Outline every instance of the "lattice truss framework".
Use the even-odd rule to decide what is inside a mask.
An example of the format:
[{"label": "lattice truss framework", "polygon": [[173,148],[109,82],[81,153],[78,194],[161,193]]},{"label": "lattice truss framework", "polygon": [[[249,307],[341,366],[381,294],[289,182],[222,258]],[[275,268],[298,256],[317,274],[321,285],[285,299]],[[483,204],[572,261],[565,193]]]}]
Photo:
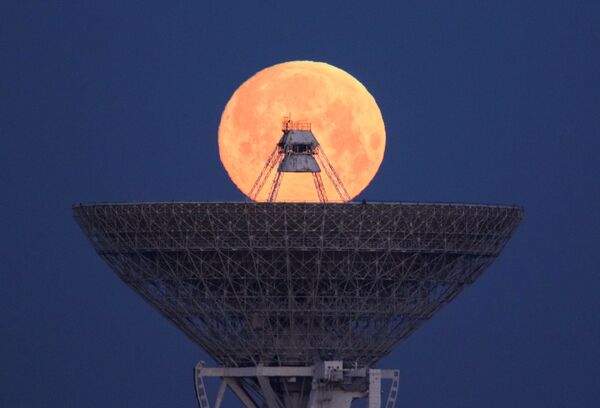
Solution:
[{"label": "lattice truss framework", "polygon": [[119,277],[200,345],[219,363],[226,366],[285,365],[309,365],[316,361],[335,359],[364,366],[373,365],[479,276],[500,252],[521,219],[522,211],[515,207],[439,204],[370,203],[321,204],[263,203],[151,203],[82,205],[74,208],[74,216],[97,250]]}]

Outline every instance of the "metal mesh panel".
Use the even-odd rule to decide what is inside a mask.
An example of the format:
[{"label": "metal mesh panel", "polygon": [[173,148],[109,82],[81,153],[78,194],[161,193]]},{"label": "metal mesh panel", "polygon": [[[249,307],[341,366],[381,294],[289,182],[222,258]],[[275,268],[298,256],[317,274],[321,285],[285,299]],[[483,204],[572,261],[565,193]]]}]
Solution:
[{"label": "metal mesh panel", "polygon": [[75,217],[99,253],[122,279],[202,347],[219,363],[227,366],[282,365],[309,365],[318,360],[341,360],[367,366],[375,363],[475,279],[498,255],[521,219],[522,210],[515,207],[439,204],[372,203],[318,204],[264,203],[151,203],[82,205],[74,208]]}]

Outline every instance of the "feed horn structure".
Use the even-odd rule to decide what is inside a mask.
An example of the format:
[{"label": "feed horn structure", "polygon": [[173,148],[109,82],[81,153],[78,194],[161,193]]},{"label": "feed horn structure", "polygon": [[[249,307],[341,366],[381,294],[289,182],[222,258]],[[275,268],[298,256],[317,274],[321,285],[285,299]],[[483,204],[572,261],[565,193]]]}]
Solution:
[{"label": "feed horn structure", "polygon": [[327,157],[312,131],[310,123],[305,121],[291,121],[291,114],[284,117],[282,123],[282,129],[283,135],[268,158],[267,161],[251,189],[249,195],[252,200],[256,199],[274,169],[276,169],[276,174],[268,194],[267,202],[275,202],[285,173],[307,173],[312,175],[316,191],[320,202],[329,202],[328,196],[320,173],[323,170],[333,186],[339,200],[343,202],[352,200],[338,174]]}]

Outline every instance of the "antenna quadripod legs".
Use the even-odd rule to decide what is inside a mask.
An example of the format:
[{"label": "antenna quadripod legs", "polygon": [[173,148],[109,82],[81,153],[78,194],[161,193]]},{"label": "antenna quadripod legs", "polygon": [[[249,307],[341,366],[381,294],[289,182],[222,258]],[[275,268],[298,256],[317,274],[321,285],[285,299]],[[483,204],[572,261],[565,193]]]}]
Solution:
[{"label": "antenna quadripod legs", "polygon": [[301,121],[291,121],[291,115],[283,117],[282,128],[283,135],[270,155],[250,191],[249,198],[256,201],[263,187],[273,170],[277,169],[266,199],[269,202],[276,202],[284,173],[311,173],[313,179],[319,202],[330,202],[320,173],[323,171],[336,191],[338,199],[344,202],[350,201],[352,197],[349,194],[337,173],[313,133],[309,122]]},{"label": "antenna quadripod legs", "polygon": [[390,369],[354,368],[343,368],[343,361],[323,361],[312,366],[289,366],[267,367],[263,366],[247,367],[205,367],[202,361],[195,366],[195,377],[196,393],[200,408],[211,408],[204,382],[205,378],[220,378],[221,382],[212,408],[221,408],[225,390],[229,388],[247,408],[349,408],[353,400],[359,398],[368,398],[368,408],[382,408],[382,380],[392,381],[384,408],[393,408],[397,397],[399,378],[399,371]]}]

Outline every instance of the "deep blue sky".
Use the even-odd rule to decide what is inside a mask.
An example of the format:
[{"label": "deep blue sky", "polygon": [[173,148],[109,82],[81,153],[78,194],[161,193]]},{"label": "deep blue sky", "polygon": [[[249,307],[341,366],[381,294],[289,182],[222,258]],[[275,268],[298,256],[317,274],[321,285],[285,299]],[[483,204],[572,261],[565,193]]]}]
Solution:
[{"label": "deep blue sky", "polygon": [[242,2],[12,1],[0,2],[0,233],[2,252],[0,291],[0,407],[195,407],[191,370],[197,360],[209,357],[129,289],[101,262],[71,218],[71,205],[78,202],[168,200],[243,200],[218,160],[217,129],[222,109],[235,88],[259,69],[287,60],[308,59],[329,62],[356,76],[378,100],[387,128],[386,156],[377,177],[361,197],[371,200],[513,203],[525,206],[526,218],[500,258],[480,279],[380,364],[401,369],[400,407],[596,407],[600,402],[600,214],[600,3],[596,1],[485,1],[296,2],[286,5],[279,1]]}]

